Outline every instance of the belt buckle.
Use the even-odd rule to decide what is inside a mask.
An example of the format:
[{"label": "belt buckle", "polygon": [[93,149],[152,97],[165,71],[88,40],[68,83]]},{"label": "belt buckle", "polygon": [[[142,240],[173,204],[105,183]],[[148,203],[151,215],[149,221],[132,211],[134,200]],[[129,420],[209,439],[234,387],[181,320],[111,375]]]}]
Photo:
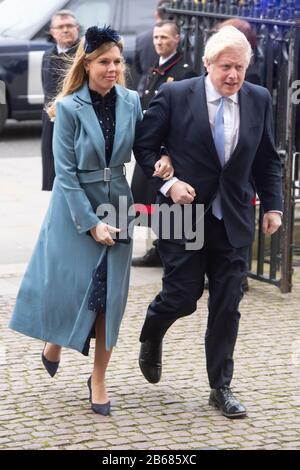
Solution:
[{"label": "belt buckle", "polygon": [[105,168],[104,169],[104,180],[105,182],[109,182],[111,179],[111,169],[107,167]]}]

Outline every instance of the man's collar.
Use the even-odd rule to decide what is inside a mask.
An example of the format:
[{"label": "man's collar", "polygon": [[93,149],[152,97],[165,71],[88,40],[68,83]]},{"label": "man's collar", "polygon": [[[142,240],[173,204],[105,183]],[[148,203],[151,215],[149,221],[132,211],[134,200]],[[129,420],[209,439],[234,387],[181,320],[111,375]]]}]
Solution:
[{"label": "man's collar", "polygon": [[[220,99],[222,96],[214,87],[211,81],[209,74],[205,77],[205,91],[206,89],[207,102],[214,102]],[[232,95],[226,97],[235,103],[238,104],[238,95],[239,94],[235,93]]]},{"label": "man's collar", "polygon": [[71,48],[64,48],[60,47],[57,43],[56,48],[57,46],[57,51],[59,54],[61,53],[65,53]]},{"label": "man's collar", "polygon": [[78,45],[80,41],[78,40],[70,46],[66,48],[61,47],[57,44],[56,43],[56,47],[58,54],[63,53],[67,53],[73,50],[75,51],[75,50]]},{"label": "man's collar", "polygon": [[168,61],[176,55],[177,51],[175,51],[175,52],[166,58],[164,58],[160,57],[159,60],[159,66],[161,66],[168,62]]}]

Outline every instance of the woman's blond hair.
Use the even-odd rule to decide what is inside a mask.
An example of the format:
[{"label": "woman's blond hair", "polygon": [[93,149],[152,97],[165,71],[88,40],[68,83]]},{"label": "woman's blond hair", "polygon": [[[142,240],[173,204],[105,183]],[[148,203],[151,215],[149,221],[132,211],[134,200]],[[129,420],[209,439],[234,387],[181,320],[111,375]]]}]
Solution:
[{"label": "woman's blond hair", "polygon": [[[46,111],[50,119],[54,118],[56,114],[56,103],[64,97],[71,94],[79,89],[87,80],[87,74],[85,68],[85,64],[96,59],[100,56],[105,53],[113,47],[117,46],[122,54],[123,50],[123,41],[113,42],[106,42],[94,51],[90,53],[86,53],[84,50],[84,44],[85,38],[81,38],[75,57],[67,60],[71,62],[62,81],[60,91],[50,104],[46,107]],[[125,86],[125,65],[118,76],[117,83],[120,85]]]}]

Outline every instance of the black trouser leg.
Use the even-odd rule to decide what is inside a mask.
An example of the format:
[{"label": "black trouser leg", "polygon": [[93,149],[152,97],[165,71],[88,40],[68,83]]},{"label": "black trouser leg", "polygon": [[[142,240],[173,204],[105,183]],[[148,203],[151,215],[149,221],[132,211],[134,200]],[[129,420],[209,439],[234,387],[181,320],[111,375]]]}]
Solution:
[{"label": "black trouser leg", "polygon": [[149,306],[144,324],[141,332],[140,341],[143,342],[147,339],[154,342],[160,342],[163,338],[168,328],[179,318],[193,313],[197,307],[197,300],[202,296],[204,285],[205,261],[205,254],[203,250],[197,251],[185,251],[185,246],[165,241],[158,241],[158,248],[164,268],[163,285],[162,291],[158,294]]},{"label": "black trouser leg", "polygon": [[216,388],[230,384],[233,373],[233,354],[237,336],[240,316],[239,309],[239,303],[243,295],[242,284],[247,269],[248,253],[248,247],[238,248],[233,248],[228,241],[223,222],[217,220],[212,216],[207,221],[207,228],[210,234],[207,249],[207,274],[209,282],[209,298],[208,307],[209,313],[206,333],[205,338],[207,369],[210,384],[211,388]]}]

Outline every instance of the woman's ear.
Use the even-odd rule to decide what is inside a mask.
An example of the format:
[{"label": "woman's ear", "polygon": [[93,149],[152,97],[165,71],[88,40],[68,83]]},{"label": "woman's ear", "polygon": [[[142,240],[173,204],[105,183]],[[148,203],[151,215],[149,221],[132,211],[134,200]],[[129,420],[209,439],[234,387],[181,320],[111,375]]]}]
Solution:
[{"label": "woman's ear", "polygon": [[89,70],[89,63],[87,61],[83,61],[85,62],[83,63],[86,74],[88,74]]}]

